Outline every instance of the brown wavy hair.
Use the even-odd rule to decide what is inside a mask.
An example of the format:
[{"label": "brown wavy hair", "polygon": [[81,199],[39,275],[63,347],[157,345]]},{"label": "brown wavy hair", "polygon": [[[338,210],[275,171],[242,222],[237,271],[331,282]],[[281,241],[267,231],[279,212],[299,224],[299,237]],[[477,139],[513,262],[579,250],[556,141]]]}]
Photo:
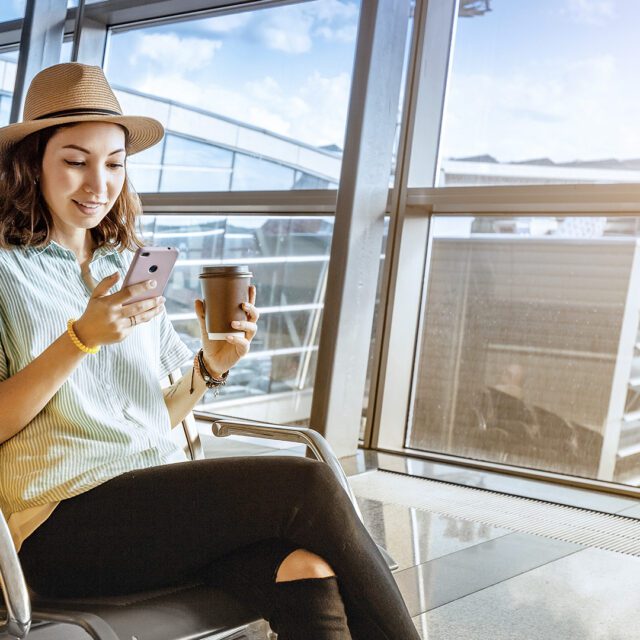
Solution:
[{"label": "brown wavy hair", "polygon": [[[40,130],[29,135],[11,147],[0,159],[0,248],[6,249],[15,246],[43,247],[50,241],[53,228],[52,215],[41,193],[39,182],[45,148],[52,136],[63,127],[75,126],[75,123]],[[142,211],[140,199],[126,177],[121,191],[112,208],[96,227],[89,230],[97,247],[105,246],[121,251],[127,248],[133,250],[144,245],[135,226]],[[128,147],[128,133],[125,128],[125,147]]]}]

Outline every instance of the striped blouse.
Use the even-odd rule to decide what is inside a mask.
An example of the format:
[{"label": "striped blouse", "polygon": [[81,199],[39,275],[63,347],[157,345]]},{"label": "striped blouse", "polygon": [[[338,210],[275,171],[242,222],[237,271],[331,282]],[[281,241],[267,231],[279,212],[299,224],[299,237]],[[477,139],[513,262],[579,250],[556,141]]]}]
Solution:
[{"label": "striped blouse", "polygon": [[[160,385],[161,378],[191,359],[193,354],[180,339],[165,312],[149,322],[138,325],[124,341],[103,346],[97,354],[86,356],[38,415],[22,430],[0,445],[0,508],[7,519],[13,514],[41,505],[51,504],[84,492],[114,477],[130,470],[186,460],[185,453],[173,442],[169,416]],[[53,241],[44,248],[14,248],[0,251],[0,382],[27,366],[66,330],[67,319],[84,313],[91,292],[81,275],[80,266],[73,252]],[[128,249],[122,252],[102,247],[95,251],[89,267],[94,281],[99,282],[116,270],[122,275],[110,294],[120,288],[133,255]]]}]

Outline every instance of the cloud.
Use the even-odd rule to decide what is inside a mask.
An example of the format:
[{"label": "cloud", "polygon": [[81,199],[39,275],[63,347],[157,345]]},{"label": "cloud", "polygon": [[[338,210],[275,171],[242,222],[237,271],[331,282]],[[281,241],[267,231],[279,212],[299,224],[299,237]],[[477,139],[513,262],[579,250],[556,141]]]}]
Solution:
[{"label": "cloud", "polygon": [[613,0],[567,0],[566,6],[561,12],[577,22],[597,26],[604,24],[615,18],[615,10]]},{"label": "cloud", "polygon": [[268,48],[295,54],[305,53],[311,50],[315,36],[326,40],[347,43],[355,41],[357,30],[358,7],[354,4],[337,0],[324,0],[319,3],[308,3],[286,6],[263,13],[260,17],[256,16],[255,30],[258,36]]},{"label": "cloud", "polygon": [[227,33],[244,28],[251,22],[255,15],[255,13],[246,11],[246,12],[234,13],[220,16],[198,22],[208,31],[216,33]]},{"label": "cloud", "polygon": [[347,73],[330,76],[324,76],[317,72],[312,73],[294,93],[288,92],[272,77],[268,76],[259,81],[245,83],[233,89],[213,82],[203,83],[191,80],[177,71],[159,73],[155,70],[135,85],[140,91],[174,100],[178,99],[182,103],[202,108],[212,112],[316,146],[332,144],[342,146],[343,142],[350,87],[350,79]]},{"label": "cloud", "polygon": [[337,28],[331,28],[327,26],[318,27],[315,32],[319,36],[329,41],[335,41],[345,43],[350,43],[355,41],[357,34],[357,24],[352,24]]},{"label": "cloud", "polygon": [[311,9],[321,22],[331,22],[353,20],[357,18],[359,12],[358,5],[352,2],[343,2],[339,0],[324,0]]},{"label": "cloud", "polygon": [[271,11],[262,18],[258,27],[258,34],[262,41],[268,48],[289,53],[304,53],[310,50],[312,45],[311,30],[313,23],[313,18],[305,7],[295,5],[283,7],[276,11]]},{"label": "cloud", "polygon": [[443,157],[461,157],[489,153],[502,162],[548,157],[557,162],[580,159],[627,158],[640,158],[640,130],[637,126],[637,105],[640,98],[640,87],[628,81],[628,72],[609,54],[575,61],[538,63],[539,69],[529,68],[508,75],[462,74],[453,73],[447,104],[443,135]]},{"label": "cloud", "polygon": [[177,71],[187,71],[199,69],[211,61],[216,51],[222,47],[222,42],[218,40],[188,37],[181,37],[174,33],[142,33],[136,41],[136,46],[130,57],[132,67],[142,59],[150,60],[155,64],[161,64],[164,70],[173,69]]}]

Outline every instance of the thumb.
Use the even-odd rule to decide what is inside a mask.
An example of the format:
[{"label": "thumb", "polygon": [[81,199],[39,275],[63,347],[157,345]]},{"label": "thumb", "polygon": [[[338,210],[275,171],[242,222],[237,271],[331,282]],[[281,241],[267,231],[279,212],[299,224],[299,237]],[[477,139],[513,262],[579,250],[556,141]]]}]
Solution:
[{"label": "thumb", "polygon": [[202,334],[205,335],[207,334],[205,323],[205,305],[204,300],[196,299],[194,305],[195,303],[195,309],[196,313],[200,326]]},{"label": "thumb", "polygon": [[91,297],[94,298],[104,296],[109,290],[118,280],[121,275],[117,272],[116,272],[101,280],[95,288],[93,292]]}]

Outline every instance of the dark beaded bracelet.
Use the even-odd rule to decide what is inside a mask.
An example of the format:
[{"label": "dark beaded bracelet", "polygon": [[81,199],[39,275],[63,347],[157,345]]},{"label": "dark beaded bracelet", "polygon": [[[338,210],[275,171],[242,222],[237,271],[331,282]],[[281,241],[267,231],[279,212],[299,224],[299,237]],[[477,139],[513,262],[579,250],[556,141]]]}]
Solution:
[{"label": "dark beaded bracelet", "polygon": [[204,361],[203,352],[201,348],[194,359],[194,366],[192,372],[190,394],[193,394],[194,388],[193,379],[194,381],[194,374],[197,367],[200,374],[205,383],[206,387],[209,389],[215,389],[215,395],[217,396],[220,387],[226,384],[229,373],[229,370],[223,374],[221,378],[215,378],[207,369]]}]

